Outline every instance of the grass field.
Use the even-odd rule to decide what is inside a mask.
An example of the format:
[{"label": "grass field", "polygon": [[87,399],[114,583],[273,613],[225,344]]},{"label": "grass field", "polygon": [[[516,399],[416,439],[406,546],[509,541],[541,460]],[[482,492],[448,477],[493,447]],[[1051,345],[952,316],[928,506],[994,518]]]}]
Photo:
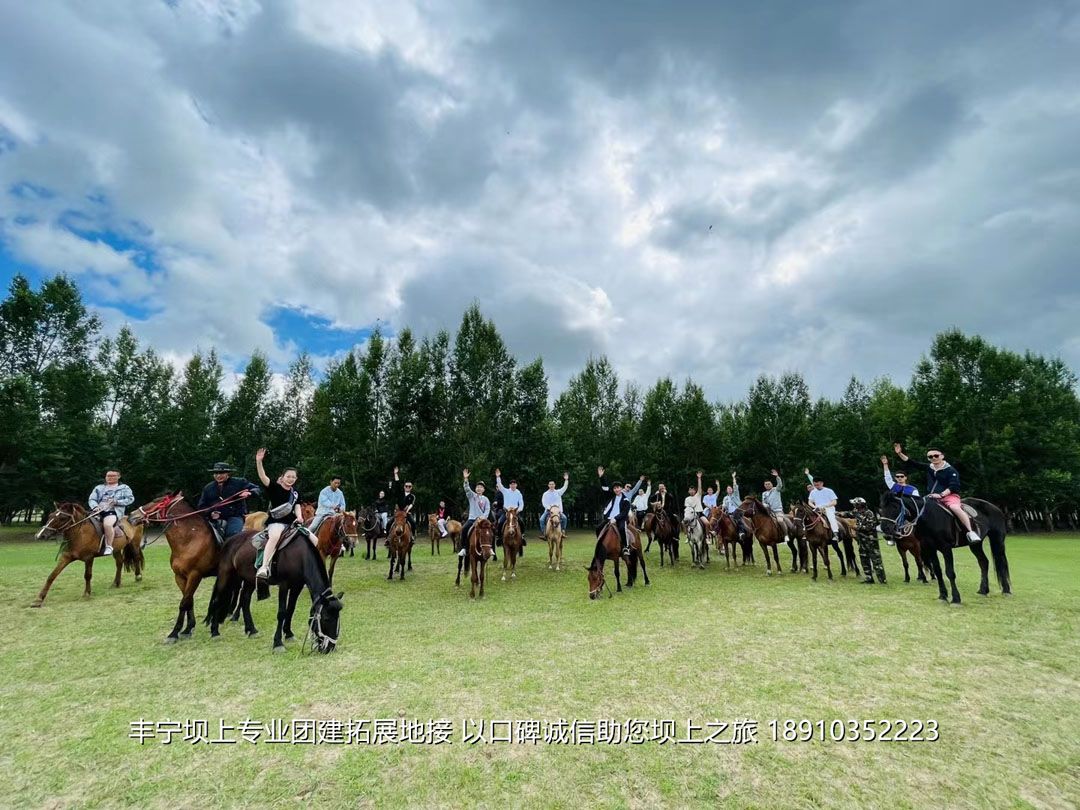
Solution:
[{"label": "grass field", "polygon": [[[763,568],[691,570],[685,559],[672,571],[648,557],[652,585],[590,603],[584,570],[593,546],[585,535],[571,536],[564,572],[549,572],[539,541],[531,542],[514,584],[490,578],[486,599],[470,605],[466,590],[454,590],[451,554],[433,558],[421,543],[405,581],[386,582],[386,563],[345,558],[334,583],[346,593],[340,649],[328,657],[270,653],[276,598],[254,606],[260,637],[248,640],[234,623],[214,643],[201,624],[194,640],[164,646],[179,601],[164,543],[149,547],[145,580],[110,589],[112,565],[98,561],[92,600],[82,600],[82,565],[67,569],[40,611],[27,608],[53,565],[56,544],[20,542],[9,533],[0,545],[0,716],[2,737],[0,806],[66,808],[370,807],[690,808],[1073,808],[1080,802],[1080,537],[1009,538],[1015,597],[977,597],[977,565],[966,551],[957,558],[964,606],[954,610],[936,601],[936,586],[905,585],[896,551],[881,544],[891,584],[872,587],[841,579],[813,583],[803,574],[766,578]],[[451,745],[197,745],[128,739],[131,720],[208,719],[214,737],[220,722],[301,718],[453,720]],[[462,744],[462,718],[496,720],[615,719],[675,720],[680,738],[687,724],[750,718],[759,723],[756,744]],[[768,722],[775,719],[937,720],[941,736],[937,742],[774,742]],[[205,583],[195,598],[198,616],[204,615],[211,588]],[[304,595],[297,613],[301,633],[309,602]]]}]

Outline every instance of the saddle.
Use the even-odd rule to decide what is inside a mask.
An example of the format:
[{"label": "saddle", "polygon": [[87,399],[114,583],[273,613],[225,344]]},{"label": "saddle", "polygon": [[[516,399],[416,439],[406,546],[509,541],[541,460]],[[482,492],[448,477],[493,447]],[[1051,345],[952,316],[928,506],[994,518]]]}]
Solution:
[{"label": "saddle", "polygon": [[[302,534],[306,537],[310,537],[310,533],[307,528],[301,525],[296,525],[286,529],[279,540],[274,557],[271,562],[271,579],[274,578],[277,565],[281,552],[293,539]],[[269,538],[266,529],[252,536],[250,542],[256,550],[255,565],[257,570],[262,564],[264,547]]]},{"label": "saddle", "polygon": [[206,520],[211,530],[211,534],[216,543],[219,550],[224,547],[225,539],[225,521],[208,519]]},{"label": "saddle", "polygon": [[[988,529],[988,518],[968,504],[962,502],[961,507],[971,520],[973,528],[981,537],[985,537]],[[966,547],[968,543],[965,529],[956,515],[939,501],[934,500],[937,506],[949,512],[954,533],[954,547]]]},{"label": "saddle", "polygon": [[[102,556],[107,545],[105,535],[105,531],[103,521],[99,515],[96,514],[89,517],[89,521],[92,527],[100,541],[99,546],[98,555]],[[131,537],[124,528],[122,519],[118,519],[116,527],[130,542]]]}]

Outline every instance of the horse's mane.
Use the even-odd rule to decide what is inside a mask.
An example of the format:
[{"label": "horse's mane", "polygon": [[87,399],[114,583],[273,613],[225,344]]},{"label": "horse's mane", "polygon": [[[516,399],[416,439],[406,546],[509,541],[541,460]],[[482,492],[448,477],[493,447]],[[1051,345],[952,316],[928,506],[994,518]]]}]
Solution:
[{"label": "horse's mane", "polygon": [[607,530],[606,526],[597,540],[594,552],[594,556],[591,567],[595,567],[597,563],[603,564],[608,559],[606,547],[603,541],[603,537]]}]

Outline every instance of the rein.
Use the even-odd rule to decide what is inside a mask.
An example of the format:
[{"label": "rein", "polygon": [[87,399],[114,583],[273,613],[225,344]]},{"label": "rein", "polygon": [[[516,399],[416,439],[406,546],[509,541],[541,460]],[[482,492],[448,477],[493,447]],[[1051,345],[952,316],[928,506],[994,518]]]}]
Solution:
[{"label": "rein", "polygon": [[[322,631],[322,611],[325,604],[333,594],[331,588],[327,587],[313,601],[312,612],[308,620],[308,630],[301,648],[301,655],[312,654],[329,644],[333,644],[336,648],[339,637],[332,637]],[[309,642],[314,633],[314,638]]]},{"label": "rein", "polygon": [[906,521],[906,509],[905,498],[911,497],[914,510],[916,504],[913,496],[903,496],[898,496],[900,507],[900,511],[897,518],[890,518],[883,515],[879,516],[880,520],[889,522],[895,524],[896,536],[901,539],[906,539],[914,533],[917,524],[925,511],[929,498],[923,500],[922,506],[918,510],[913,521]]},{"label": "rein", "polygon": [[[141,506],[137,510],[145,520],[161,523],[176,522],[192,516],[208,512],[218,511],[222,506],[242,499],[241,493],[237,493],[207,508],[192,511],[176,517],[171,517],[167,514],[176,503],[183,501],[182,497],[165,496],[154,508],[147,512]],[[241,490],[245,492],[249,490]]]}]

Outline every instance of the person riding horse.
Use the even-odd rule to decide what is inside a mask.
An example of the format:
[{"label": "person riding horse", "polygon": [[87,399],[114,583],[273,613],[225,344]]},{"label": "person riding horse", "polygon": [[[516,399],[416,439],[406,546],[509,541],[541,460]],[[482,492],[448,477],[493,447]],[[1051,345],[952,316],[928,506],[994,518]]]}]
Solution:
[{"label": "person riding horse", "polygon": [[[470,473],[468,469],[463,470],[464,488],[469,504],[469,515],[462,529],[462,546],[458,556],[465,557],[469,546],[469,536],[476,521],[481,518],[490,520],[491,506],[490,500],[484,495],[485,485],[482,481],[476,483],[475,491],[470,487],[469,480]],[[495,557],[494,546],[491,550],[493,559]]]},{"label": "person riding horse", "polygon": [[672,529],[671,546],[673,557],[678,560],[678,548],[681,526],[681,516],[676,505],[674,496],[668,492],[664,483],[660,483],[655,496],[652,502],[654,506],[664,512]]},{"label": "person riding horse", "polygon": [[116,470],[108,470],[105,475],[105,483],[97,485],[89,496],[88,503],[90,508],[102,521],[105,548],[103,554],[108,556],[113,554],[113,541],[121,534],[116,524],[124,515],[124,509],[135,500],[129,485],[119,483],[120,472]]},{"label": "person riding horse", "polygon": [[225,462],[218,462],[209,470],[215,479],[206,485],[202,491],[196,510],[205,510],[222,503],[220,507],[209,512],[210,520],[217,522],[224,538],[230,537],[244,530],[244,522],[247,511],[246,499],[253,495],[261,494],[259,487],[243,478],[232,476],[233,468]]},{"label": "person riding horse", "polygon": [[563,507],[562,497],[568,489],[569,477],[568,473],[564,472],[564,485],[560,488],[556,489],[554,480],[548,481],[547,488],[542,497],[542,505],[544,510],[540,518],[540,526],[541,538],[545,536],[549,515],[552,508],[558,507],[562,532],[564,536],[568,525],[566,513]]},{"label": "person riding horse", "polygon": [[741,506],[742,502],[737,481],[737,473],[732,471],[732,484],[727,486],[725,495],[721,503],[721,508],[726,511],[730,519],[735,526],[740,537],[746,537],[751,533],[742,518]]},{"label": "person riding horse", "polygon": [[629,491],[624,491],[622,485],[614,482],[609,488],[604,477],[604,469],[602,466],[597,469],[600,480],[600,489],[604,496],[611,496],[603,510],[604,519],[596,527],[597,538],[607,524],[615,524],[622,546],[622,555],[628,557],[630,553],[630,544],[626,529],[626,525],[630,512],[632,499],[645,481],[645,476],[641,475],[635,485]]},{"label": "person riding horse", "polygon": [[943,453],[932,445],[927,451],[927,462],[922,462],[911,459],[903,453],[901,443],[894,443],[895,454],[910,467],[926,471],[927,479],[928,497],[938,501],[951,512],[964,527],[969,544],[981,543],[982,537],[973,528],[970,517],[963,509],[959,493],[961,489],[960,473],[946,461]]},{"label": "person riding horse", "polygon": [[818,511],[824,513],[831,529],[833,542],[839,542],[839,525],[836,518],[836,505],[838,501],[837,495],[831,488],[825,487],[823,479],[812,475],[807,467],[804,472],[812,485],[808,499],[811,505]]},{"label": "person riding horse", "polygon": [[340,475],[333,475],[328,486],[324,487],[319,494],[317,508],[309,529],[310,534],[315,535],[320,525],[327,517],[345,512],[347,507],[344,495],[340,488],[342,479]]},{"label": "person riding horse", "polygon": [[267,452],[265,448],[260,448],[256,454],[256,465],[259,478],[267,489],[269,501],[268,519],[265,531],[268,539],[264,548],[263,563],[256,573],[257,578],[266,579],[270,577],[272,560],[280,539],[287,528],[295,523],[302,523],[298,492],[294,487],[297,477],[296,468],[286,467],[276,481],[270,480],[263,467],[263,459]]},{"label": "person riding horse", "polygon": [[[510,480],[508,488],[502,486],[500,469],[496,469],[495,472],[497,489],[501,500],[497,514],[496,534],[500,543],[507,518],[507,509],[516,508],[518,512],[519,518],[524,514],[524,497],[518,488],[516,480]],[[524,532],[522,532],[521,545],[526,546]]]},{"label": "person riding horse", "polygon": [[399,468],[395,466],[393,472],[393,480],[391,484],[391,490],[394,495],[396,508],[404,511],[412,533],[414,539],[417,531],[415,508],[415,496],[413,490],[413,485],[410,481],[402,483],[399,478]]}]

